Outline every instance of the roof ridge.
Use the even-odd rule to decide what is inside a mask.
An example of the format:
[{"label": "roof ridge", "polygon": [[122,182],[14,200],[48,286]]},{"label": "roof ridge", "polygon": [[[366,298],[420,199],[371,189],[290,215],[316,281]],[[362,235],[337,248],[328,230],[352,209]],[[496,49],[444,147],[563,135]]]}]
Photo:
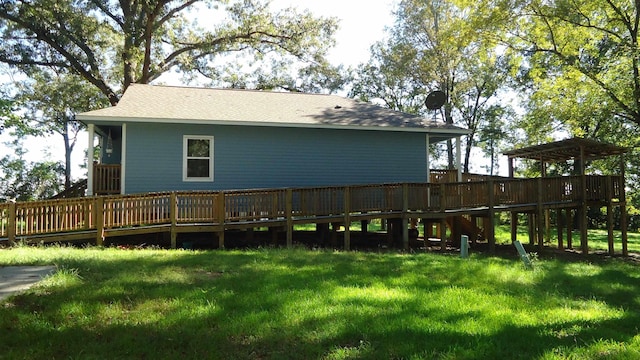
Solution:
[{"label": "roof ridge", "polygon": [[147,84],[133,83],[128,86],[131,87],[153,87],[172,88],[193,90],[212,91],[222,91],[229,92],[233,91],[242,92],[251,92],[269,94],[303,95],[314,96],[337,97],[355,101],[360,102],[359,100],[341,96],[336,94],[313,93],[307,92],[278,91],[269,90],[253,89],[232,88],[212,87],[189,86],[187,85],[174,85],[152,84]]}]

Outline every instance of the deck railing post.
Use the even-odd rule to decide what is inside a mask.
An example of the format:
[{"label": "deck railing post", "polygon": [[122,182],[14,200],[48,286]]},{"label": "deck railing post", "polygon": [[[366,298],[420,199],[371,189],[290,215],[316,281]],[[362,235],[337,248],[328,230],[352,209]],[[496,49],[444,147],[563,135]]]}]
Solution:
[{"label": "deck railing post", "polygon": [[85,197],[83,200],[83,229],[85,230],[89,230],[91,226],[90,222],[91,218],[91,210],[92,210],[90,205],[91,203],[89,199]]},{"label": "deck railing post", "polygon": [[104,242],[104,197],[96,197],[95,200],[94,221],[96,228],[96,242],[97,246],[102,246]]},{"label": "deck railing post", "polygon": [[17,224],[16,203],[14,202],[10,202],[8,210],[8,222],[7,227],[8,238],[9,244],[14,245],[16,241]]},{"label": "deck railing post", "polygon": [[178,214],[177,207],[177,196],[176,192],[170,192],[170,216],[171,226],[170,230],[171,244],[171,248],[174,249],[177,247],[177,212]]}]

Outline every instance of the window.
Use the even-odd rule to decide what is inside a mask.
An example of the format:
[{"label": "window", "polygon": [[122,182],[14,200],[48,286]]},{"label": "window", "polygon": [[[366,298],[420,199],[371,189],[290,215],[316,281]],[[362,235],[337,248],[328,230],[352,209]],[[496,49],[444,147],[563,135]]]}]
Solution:
[{"label": "window", "polygon": [[184,137],[183,150],[183,181],[213,181],[213,152],[214,138],[211,136],[192,136],[186,135]]}]

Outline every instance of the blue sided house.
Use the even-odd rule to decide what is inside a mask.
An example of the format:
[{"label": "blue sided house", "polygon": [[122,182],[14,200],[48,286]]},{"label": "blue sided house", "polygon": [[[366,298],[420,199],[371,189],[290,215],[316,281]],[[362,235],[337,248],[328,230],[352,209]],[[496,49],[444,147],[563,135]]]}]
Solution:
[{"label": "blue sided house", "polygon": [[79,114],[77,118],[88,126],[90,155],[99,150],[99,160],[89,167],[88,194],[125,194],[185,190],[220,190],[343,185],[404,182],[427,182],[429,177],[428,145],[454,138],[458,139],[469,132],[465,129],[428,120],[423,117],[390,110],[373,104],[332,95],[243,90],[140,85],[134,84],[127,89],[117,106]]}]

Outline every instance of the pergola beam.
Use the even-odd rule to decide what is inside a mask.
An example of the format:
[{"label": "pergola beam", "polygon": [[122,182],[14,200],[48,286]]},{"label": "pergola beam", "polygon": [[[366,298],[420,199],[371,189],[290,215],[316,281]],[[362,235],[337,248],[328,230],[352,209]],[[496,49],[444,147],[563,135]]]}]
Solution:
[{"label": "pergola beam", "polygon": [[[502,153],[508,156],[509,162],[509,176],[513,178],[515,173],[514,164],[515,158],[521,158],[540,161],[540,169],[542,178],[547,175],[547,163],[574,160],[574,171],[580,175],[582,199],[577,212],[580,225],[581,251],[588,254],[587,225],[588,218],[587,213],[588,206],[587,197],[586,166],[587,161],[618,155],[620,156],[620,173],[623,182],[619,202],[615,203],[612,200],[612,193],[607,201],[608,221],[613,221],[610,213],[614,205],[619,206],[621,214],[620,223],[622,235],[622,252],[625,257],[628,253],[627,242],[627,225],[626,202],[624,192],[624,172],[626,164],[623,156],[628,150],[627,148],[584,138],[573,138],[564,140],[512,150]],[[517,214],[512,213],[512,238],[514,240],[517,225],[513,223],[517,220]],[[540,219],[538,219],[538,233],[542,232],[542,227]],[[568,233],[568,240],[571,239],[570,224],[567,223]],[[612,246],[609,251],[612,252]]]}]

